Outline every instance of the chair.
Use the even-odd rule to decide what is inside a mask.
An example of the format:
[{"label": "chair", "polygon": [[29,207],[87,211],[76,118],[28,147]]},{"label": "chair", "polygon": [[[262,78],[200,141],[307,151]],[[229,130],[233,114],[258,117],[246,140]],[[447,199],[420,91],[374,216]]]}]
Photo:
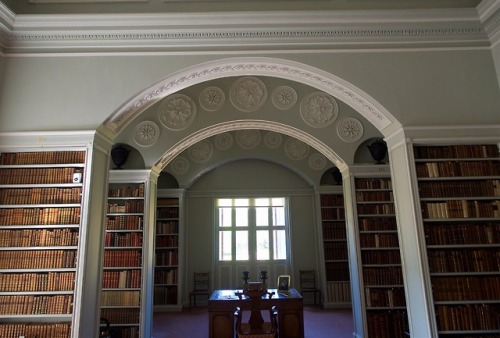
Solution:
[{"label": "chair", "polygon": [[195,272],[194,275],[194,284],[193,289],[190,293],[190,309],[194,303],[195,308],[196,306],[196,297],[199,296],[209,296],[209,273],[207,272]]},{"label": "chair", "polygon": [[319,294],[319,299],[321,302],[321,291],[320,289],[316,287],[315,278],[315,270],[299,270],[300,280],[300,284],[301,294],[303,297],[304,293],[314,293],[314,304],[316,304],[316,294]]},{"label": "chair", "polygon": [[[265,322],[263,318],[261,310],[262,306],[261,303],[265,302],[264,295],[271,299],[275,292],[269,293],[266,288],[262,288],[260,283],[251,283],[250,288],[236,293],[240,300],[246,302],[250,302],[250,317],[247,323],[242,323],[243,312],[241,306],[237,306],[234,315],[236,320],[235,323],[236,338],[278,338],[278,326],[277,322],[278,310],[276,306],[274,306],[269,310],[270,322]],[[248,299],[243,300],[243,296],[247,297]]]}]

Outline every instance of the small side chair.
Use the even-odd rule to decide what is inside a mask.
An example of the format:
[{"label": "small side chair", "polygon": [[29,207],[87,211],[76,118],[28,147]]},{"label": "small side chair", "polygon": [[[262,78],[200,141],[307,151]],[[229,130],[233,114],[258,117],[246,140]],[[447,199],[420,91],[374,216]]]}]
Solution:
[{"label": "small side chair", "polygon": [[210,290],[209,283],[209,272],[194,272],[194,284],[193,289],[190,293],[190,309],[194,303],[195,308],[196,306],[196,297],[199,296],[205,296],[209,297]]},{"label": "small side chair", "polygon": [[314,295],[314,304],[316,304],[316,294],[319,294],[319,300],[321,303],[321,291],[320,289],[316,287],[315,276],[315,270],[299,270],[300,280],[300,288],[302,297],[305,293],[313,293]]}]

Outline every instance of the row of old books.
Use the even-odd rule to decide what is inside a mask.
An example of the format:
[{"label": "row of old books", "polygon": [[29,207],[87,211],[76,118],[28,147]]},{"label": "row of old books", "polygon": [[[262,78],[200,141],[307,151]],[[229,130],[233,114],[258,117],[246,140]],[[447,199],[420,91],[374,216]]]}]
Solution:
[{"label": "row of old books", "polygon": [[331,206],[342,207],[344,206],[344,202],[343,195],[339,194],[322,194],[320,197],[320,203],[321,207],[327,207]]},{"label": "row of old books", "polygon": [[105,247],[141,247],[142,245],[143,237],[142,232],[123,233],[113,232],[106,232],[105,237]]},{"label": "row of old books", "polygon": [[360,191],[356,192],[356,200],[357,202],[370,201],[392,201],[394,200],[393,193],[392,191],[365,191],[359,192]]},{"label": "row of old books", "polygon": [[1,251],[0,258],[0,269],[41,269],[64,268],[75,268],[76,262],[76,250],[43,250],[35,251],[29,250],[23,251],[16,250],[12,251]]},{"label": "row of old books", "polygon": [[0,337],[25,337],[32,338],[30,337],[64,338],[69,338],[71,334],[71,325],[68,323],[52,323],[40,324],[34,323],[20,324],[16,324],[0,323]]},{"label": "row of old books", "polygon": [[322,220],[344,220],[345,218],[345,213],[344,208],[340,208],[334,207],[336,208],[325,207],[327,208],[322,208],[321,211]]},{"label": "row of old books", "polygon": [[382,267],[363,267],[363,280],[365,286],[396,285],[403,285],[403,278],[401,268],[400,266],[386,266]]},{"label": "row of old books", "polygon": [[363,248],[384,248],[397,247],[399,246],[398,235],[396,232],[392,233],[383,233],[379,234],[367,233],[360,231],[360,246]]},{"label": "row of old books", "polygon": [[397,226],[395,218],[386,218],[368,217],[364,216],[362,219],[358,219],[358,223],[359,231],[397,231]]},{"label": "row of old books", "polygon": [[49,272],[47,273],[4,273],[0,274],[0,292],[17,292],[40,291],[70,291],[74,289],[75,277],[75,272]]},{"label": "row of old books", "polygon": [[419,184],[420,197],[423,198],[457,197],[500,197],[500,180],[487,179],[489,180],[446,181],[433,182],[425,181],[421,181]]},{"label": "row of old books", "polygon": [[176,235],[170,235],[160,236],[157,234],[155,241],[156,248],[171,247],[177,247],[179,243],[178,236]]},{"label": "row of old books", "polygon": [[106,221],[106,230],[141,230],[143,226],[143,217],[136,215],[113,215],[115,216],[108,215]]},{"label": "row of old books", "polygon": [[107,208],[107,212],[110,213],[142,213],[144,210],[144,201],[142,200],[134,200],[132,201],[125,201],[121,203],[108,203]]},{"label": "row of old books", "polygon": [[378,265],[399,264],[401,263],[399,247],[395,247],[390,250],[372,250],[362,249],[361,254],[363,265]]},{"label": "row of old books", "polygon": [[172,250],[168,251],[156,251],[155,256],[155,266],[174,266],[178,265],[178,254],[177,250]]},{"label": "row of old books", "polygon": [[9,185],[20,184],[24,185],[45,184],[64,184],[73,183],[73,175],[78,172],[80,172],[80,169],[71,167],[66,167],[64,168],[0,168],[0,184],[5,185]]},{"label": "row of old books", "polygon": [[0,247],[28,247],[51,246],[78,246],[78,229],[73,229],[63,228],[65,229],[37,230],[34,229],[30,230],[0,230]]},{"label": "row of old books", "polygon": [[108,197],[144,197],[144,184],[138,184],[133,186],[117,187],[110,188],[108,191]]},{"label": "row of old books", "polygon": [[438,277],[432,277],[432,284],[433,296],[435,301],[466,301],[489,300],[495,300],[500,301],[500,276],[459,276],[440,276]]},{"label": "row of old books", "polygon": [[0,189],[0,204],[7,205],[32,204],[57,204],[80,203],[81,199],[82,189],[81,187],[69,188],[35,188],[18,188]]},{"label": "row of old books", "polygon": [[323,239],[326,240],[346,240],[346,226],[344,222],[340,223],[327,222],[323,222],[322,224],[323,232]]},{"label": "row of old books", "polygon": [[158,305],[177,304],[177,287],[171,287],[155,286],[154,291],[154,305]]},{"label": "row of old books", "polygon": [[430,202],[422,202],[422,214],[424,218],[437,219],[460,218],[500,218],[500,200],[493,201],[475,200],[467,200],[463,199],[461,200],[450,200],[443,202],[432,203]]},{"label": "row of old books", "polygon": [[166,218],[178,218],[179,216],[179,208],[177,207],[164,207],[160,208],[157,208],[157,219]]},{"label": "row of old books", "polygon": [[500,269],[500,253],[496,248],[482,249],[468,249],[462,249],[432,250],[428,250],[428,259],[430,271],[434,273],[459,272],[498,272]]},{"label": "row of old books", "polygon": [[179,223],[176,221],[171,221],[167,222],[163,221],[157,221],[156,223],[155,232],[156,230],[156,235],[169,234],[178,234],[179,232]]},{"label": "row of old books", "polygon": [[389,180],[382,178],[381,179],[375,178],[366,178],[362,179],[356,180],[355,184],[355,188],[356,190],[365,189],[391,189],[392,191],[392,182]]},{"label": "row of old books", "polygon": [[479,223],[471,222],[472,223],[444,224],[426,224],[424,228],[427,245],[447,245],[470,244],[492,244],[500,242],[500,223],[494,222]]},{"label": "row of old books", "polygon": [[177,284],[178,282],[178,269],[173,269],[165,270],[161,269],[163,270],[156,270],[154,276],[154,283],[157,284]]},{"label": "row of old books", "polygon": [[103,290],[101,293],[101,306],[140,306],[140,295],[141,291],[125,291],[121,290],[119,291],[115,291]]},{"label": "row of old books", "polygon": [[8,295],[4,296],[0,296],[0,304],[3,304],[0,308],[0,315],[15,315],[38,314],[70,314],[72,311],[73,295],[52,295],[48,296],[42,295]]},{"label": "row of old books", "polygon": [[367,307],[402,307],[406,306],[405,296],[403,287],[397,288],[371,288],[367,287],[365,290],[365,301]]},{"label": "row of old books", "polygon": [[498,148],[495,144],[488,145],[460,145],[438,146],[419,146],[414,148],[415,159],[451,158],[458,158],[462,159],[467,158],[494,158],[499,156],[499,152]]},{"label": "row of old books", "polygon": [[142,266],[142,252],[140,247],[138,250],[106,250],[104,253],[104,258],[103,267],[138,267]]},{"label": "row of old books", "polygon": [[327,298],[329,302],[351,302],[351,290],[349,282],[342,282],[328,281],[326,287],[326,292]]},{"label": "row of old books", "polygon": [[358,204],[357,208],[358,212],[358,214],[363,215],[369,214],[372,215],[391,215],[395,213],[395,208],[393,203],[378,203],[374,204]]},{"label": "row of old books", "polygon": [[129,324],[133,323],[138,324],[139,322],[140,308],[101,308],[101,317],[105,318],[109,321],[111,325],[120,324]]},{"label": "row of old books", "polygon": [[20,208],[0,209],[0,225],[44,225],[67,224],[65,225],[74,224],[79,224],[80,218],[80,208],[72,208],[74,207],[64,208]]},{"label": "row of old books", "polygon": [[402,310],[394,310],[390,311],[369,311],[367,318],[367,326],[370,333],[370,338],[404,338],[408,337],[405,332],[409,332],[406,311]]},{"label": "row of old books", "polygon": [[349,266],[348,262],[325,262],[325,266],[326,278],[329,281],[349,281],[350,279],[350,275]]},{"label": "row of old books", "polygon": [[348,255],[347,242],[324,242],[324,252],[325,260],[346,260],[348,259]]},{"label": "row of old books", "polygon": [[433,178],[442,177],[487,176],[500,176],[500,162],[491,160],[487,161],[447,161],[420,163],[416,163],[416,169],[417,177],[424,177]]},{"label": "row of old books", "polygon": [[106,289],[113,288],[141,288],[141,270],[137,269],[132,270],[108,271],[103,271],[102,284],[102,288]]},{"label": "row of old books", "polygon": [[56,152],[26,152],[4,153],[0,154],[0,165],[22,165],[45,164],[70,164],[85,163],[86,151],[58,151]]},{"label": "row of old books", "polygon": [[440,305],[436,306],[438,328],[440,331],[475,330],[490,330],[494,333],[498,333],[498,321],[497,317],[494,313],[492,306],[485,304],[466,304],[462,305]]}]

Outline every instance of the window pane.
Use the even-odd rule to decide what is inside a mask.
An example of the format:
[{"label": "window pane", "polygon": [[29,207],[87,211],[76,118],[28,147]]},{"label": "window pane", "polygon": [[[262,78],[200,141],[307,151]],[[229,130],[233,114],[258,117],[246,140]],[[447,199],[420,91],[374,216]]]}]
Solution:
[{"label": "window pane", "polygon": [[234,201],[234,205],[237,206],[247,206],[251,205],[249,203],[249,199],[235,199]]},{"label": "window pane", "polygon": [[239,227],[248,227],[248,208],[244,208],[240,207],[238,208],[236,208],[236,226]]},{"label": "window pane", "polygon": [[232,223],[231,218],[231,213],[232,209],[230,208],[219,208],[219,226],[222,227],[231,227]]},{"label": "window pane", "polygon": [[269,232],[266,230],[259,230],[257,231],[256,232],[256,248],[257,254],[256,256],[257,260],[269,260],[270,256],[269,249]]},{"label": "window pane", "polygon": [[272,198],[272,205],[275,206],[284,206],[285,204],[285,199],[283,198]]},{"label": "window pane", "polygon": [[273,207],[272,210],[273,225],[278,226],[284,226],[285,224],[285,208],[283,207]]},{"label": "window pane", "polygon": [[269,222],[268,207],[257,207],[256,210],[256,225],[259,226],[268,226],[269,224]]},{"label": "window pane", "polygon": [[267,206],[271,205],[269,203],[269,199],[267,198],[259,198],[255,199],[255,206]]},{"label": "window pane", "polygon": [[286,259],[286,241],[285,230],[275,230],[273,231],[274,253],[274,258],[275,260],[282,259]]},{"label": "window pane", "polygon": [[248,231],[236,231],[236,260],[248,260],[249,258],[248,241]]},{"label": "window pane", "polygon": [[232,206],[232,199],[218,199],[218,205],[219,207],[223,207]]},{"label": "window pane", "polygon": [[231,234],[233,234],[229,231],[220,231],[219,234],[219,260],[224,261],[231,261],[232,259],[232,247]]}]

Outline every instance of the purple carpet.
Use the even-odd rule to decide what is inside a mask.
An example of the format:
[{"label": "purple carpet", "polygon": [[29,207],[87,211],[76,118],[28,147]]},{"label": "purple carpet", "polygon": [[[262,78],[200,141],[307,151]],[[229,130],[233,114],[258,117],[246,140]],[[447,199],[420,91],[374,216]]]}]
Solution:
[{"label": "purple carpet", "polygon": [[[154,314],[153,330],[153,334],[152,338],[208,338],[208,309],[205,307],[198,307],[191,310],[187,310],[180,312],[158,312]],[[351,309],[323,309],[317,306],[313,306],[305,305],[304,313],[305,338],[351,338],[353,333],[353,326],[352,313]]]}]

